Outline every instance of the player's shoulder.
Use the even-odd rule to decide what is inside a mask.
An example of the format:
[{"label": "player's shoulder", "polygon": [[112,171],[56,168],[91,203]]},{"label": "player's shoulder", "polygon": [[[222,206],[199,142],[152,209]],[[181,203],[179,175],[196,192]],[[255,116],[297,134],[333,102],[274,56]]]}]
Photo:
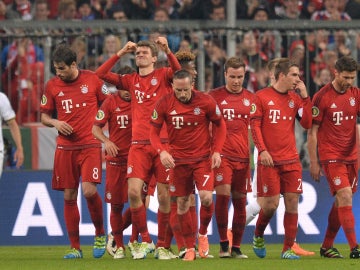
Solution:
[{"label": "player's shoulder", "polygon": [[0,92],[0,101],[2,101],[6,100],[4,101],[8,100],[8,97],[4,94],[6,93]]},{"label": "player's shoulder", "polygon": [[221,86],[210,90],[208,93],[209,95],[213,96],[217,96],[221,94],[226,90],[225,87],[226,86]]},{"label": "player's shoulder", "polygon": [[319,102],[327,96],[329,92],[334,91],[333,87],[331,83],[328,83],[321,88],[314,94],[313,99],[312,97],[313,102]]}]

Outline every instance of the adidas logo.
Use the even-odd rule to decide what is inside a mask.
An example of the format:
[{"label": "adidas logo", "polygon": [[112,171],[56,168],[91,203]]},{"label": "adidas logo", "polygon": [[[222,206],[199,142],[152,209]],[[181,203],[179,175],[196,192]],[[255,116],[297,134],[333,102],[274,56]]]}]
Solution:
[{"label": "adidas logo", "polygon": [[62,91],[57,95],[60,96],[64,96],[64,93]]},{"label": "adidas logo", "polygon": [[170,115],[177,115],[177,114],[176,110],[174,110],[170,112]]},{"label": "adidas logo", "polygon": [[337,108],[336,104],[334,103],[329,107],[332,108]]},{"label": "adidas logo", "polygon": [[269,101],[268,105],[275,105],[273,101],[271,101],[273,100]]},{"label": "adidas logo", "polygon": [[227,105],[228,103],[227,104],[226,100],[223,100],[221,103],[221,105]]},{"label": "adidas logo", "polygon": [[138,82],[137,84],[136,82],[135,87],[139,88],[140,86]]},{"label": "adidas logo", "polygon": [[119,112],[120,111],[121,111],[119,107],[117,107],[115,111]]}]

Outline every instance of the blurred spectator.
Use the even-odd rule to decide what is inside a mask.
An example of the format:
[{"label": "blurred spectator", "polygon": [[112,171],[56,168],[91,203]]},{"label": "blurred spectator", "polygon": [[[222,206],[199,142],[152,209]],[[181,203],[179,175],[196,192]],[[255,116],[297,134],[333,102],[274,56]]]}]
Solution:
[{"label": "blurred spectator", "polygon": [[305,81],[304,75],[305,76],[304,72],[305,64],[305,48],[304,43],[302,40],[298,40],[298,41],[293,42],[290,47],[289,54],[289,58],[290,60],[298,65],[300,73],[300,76],[299,76],[301,80]]},{"label": "blurred spectator", "polygon": [[18,18],[19,18],[23,20],[30,20],[32,19],[31,8],[31,2],[27,0],[14,0],[10,8],[14,13],[17,19]]},{"label": "blurred spectator", "polygon": [[205,87],[204,92],[208,93],[212,88],[213,90],[213,73],[211,68],[207,67],[205,69]]},{"label": "blurred spectator", "polygon": [[324,0],[324,10],[319,11],[315,11],[311,17],[312,20],[328,20],[343,21],[347,21],[351,20],[351,18],[346,12],[340,11],[340,1],[345,1],[343,0]]},{"label": "blurred spectator", "polygon": [[62,0],[52,0],[50,1],[51,0],[47,1],[49,5],[50,13],[49,18],[52,19],[56,19],[58,16],[58,8],[59,2]]},{"label": "blurred spectator", "polygon": [[[331,72],[328,68],[324,68],[320,70],[319,70],[314,79],[315,85],[315,87],[316,91],[317,91],[323,87],[325,85],[331,82],[333,78],[332,77]],[[311,93],[311,98],[314,93]]]},{"label": "blurred spectator", "polygon": [[254,63],[254,69],[248,70],[246,70],[245,77],[243,84],[246,89],[254,93],[263,88],[269,85],[269,74],[266,61],[260,59],[258,62]]},{"label": "blurred spectator", "polygon": [[77,11],[79,19],[83,21],[93,20],[102,19],[102,14],[99,12],[94,8],[93,7],[90,0],[77,0]]},{"label": "blurred spectator", "polygon": [[[255,30],[253,30],[255,37],[259,42],[259,47],[260,51],[264,52],[268,59],[272,59],[278,56],[274,55],[276,54],[275,50],[280,46],[281,41],[281,37],[280,32],[275,30],[271,31],[269,30],[263,31],[259,29]],[[264,21],[264,22],[269,20],[270,13],[266,6],[258,6],[254,11],[251,17],[253,20],[258,21]],[[279,42],[279,45],[277,46],[276,42]]]},{"label": "blurred spectator", "polygon": [[225,83],[223,74],[224,72],[224,64],[226,60],[227,56],[225,50],[222,48],[220,40],[216,39],[212,39],[205,41],[204,46],[206,55],[206,59],[205,59],[207,67],[211,68],[212,74],[212,84],[213,88],[219,87]]},{"label": "blurred spectator", "polygon": [[261,63],[261,61],[263,61],[267,62],[268,58],[265,53],[260,50],[260,46],[259,42],[252,31],[247,31],[243,36],[242,42],[240,44],[240,49],[241,57],[246,64],[248,68],[251,72],[255,70],[255,65]]},{"label": "blurred spectator", "polygon": [[185,0],[181,1],[180,6],[178,10],[179,18],[182,19],[194,20],[199,19],[204,19],[205,15],[203,5],[203,1],[201,0]]},{"label": "blurred spectator", "polygon": [[334,42],[329,44],[328,45],[328,49],[336,52],[338,57],[339,58],[343,56],[349,56],[351,53],[351,41],[348,36],[348,34],[346,31],[342,30],[338,30],[334,32]]},{"label": "blurred spectator", "polygon": [[160,7],[164,8],[167,12],[170,19],[179,19],[179,15],[178,10],[180,6],[180,4],[175,0],[160,0]]},{"label": "blurred spectator", "polygon": [[180,51],[191,51],[192,49],[192,48],[189,38],[184,38],[180,41],[179,50]]},{"label": "blurred spectator", "polygon": [[120,4],[115,4],[117,5],[113,5],[107,12],[107,14],[108,18],[116,20],[121,22],[122,21],[127,21],[128,19],[127,15],[126,14],[122,5]]},{"label": "blurred spectator", "polygon": [[344,0],[339,2],[339,8],[340,12],[343,12],[348,14],[351,18],[352,19],[360,19],[360,1],[358,0]]},{"label": "blurred spectator", "polygon": [[91,0],[91,4],[93,9],[99,14],[100,14],[101,18],[111,18],[108,14],[109,10],[111,10],[113,6],[117,1],[109,0]]},{"label": "blurred spectator", "polygon": [[125,12],[128,18],[133,20],[135,19],[142,20],[151,19],[154,11],[154,5],[152,0],[125,0],[121,2],[123,6]]},{"label": "blurred spectator", "polygon": [[17,116],[18,123],[33,122],[38,120],[40,93],[42,94],[44,82],[44,65],[43,67],[44,56],[42,51],[39,47],[35,46],[29,38],[23,38],[15,40],[11,45],[4,48],[2,52],[2,59],[5,63],[5,67],[2,76],[2,84],[4,89],[10,100],[12,106]]},{"label": "blurred spectator", "polygon": [[212,5],[208,8],[208,12],[206,16],[205,14],[205,19],[213,20],[218,21],[227,19],[226,18],[226,7],[224,2],[220,0],[211,0]]},{"label": "blurred spectator", "polygon": [[237,18],[240,19],[251,19],[256,9],[261,6],[266,8],[267,9],[269,13],[269,17],[272,18],[274,14],[273,9],[270,5],[271,1],[261,0],[238,0],[237,3]]},{"label": "blurred spectator", "polygon": [[163,8],[164,7],[160,7],[155,9],[154,14],[154,18],[153,16],[154,21],[165,23],[155,30],[156,31],[160,32],[164,36],[167,38],[169,47],[170,47],[171,51],[177,51],[179,48],[180,41],[181,39],[179,31],[175,29],[166,28],[166,22],[170,21],[170,18],[167,9]]},{"label": "blurred spectator", "polygon": [[9,19],[13,19],[20,18],[19,14],[15,11],[9,7],[9,8],[3,0],[0,0],[0,21],[2,20]]},{"label": "blurred spectator", "polygon": [[[97,64],[98,66],[102,64],[111,57],[122,48],[122,43],[120,38],[112,34],[108,35],[107,35],[104,39],[102,52],[98,58],[97,60]],[[134,65],[134,57],[132,54],[128,54],[124,56],[114,65],[113,70],[111,71],[116,72],[121,68],[125,66],[129,66],[133,67]]]},{"label": "blurred spectator", "polygon": [[[299,1],[297,0],[283,0],[283,6],[282,4],[283,9],[280,9],[278,10],[278,14],[279,18],[286,19],[300,19],[301,11],[301,6],[299,6]],[[280,12],[279,12],[280,10],[282,11]]]},{"label": "blurred spectator", "polygon": [[89,57],[87,47],[87,45],[85,41],[85,38],[81,36],[78,36],[71,42],[70,47],[72,50],[76,52],[77,58],[77,64],[80,69],[88,69],[92,70],[89,67]]},{"label": "blurred spectator", "polygon": [[49,18],[50,13],[48,1],[46,0],[36,0],[34,4],[33,13],[33,20],[40,21],[47,21]]},{"label": "blurred spectator", "polygon": [[313,13],[322,9],[323,7],[323,0],[304,0],[302,6],[301,13],[300,17],[304,19],[310,19]]},{"label": "blurred spectator", "polygon": [[74,0],[60,0],[58,6],[58,15],[57,19],[60,20],[72,20],[76,19],[77,15],[77,10],[76,1]]}]

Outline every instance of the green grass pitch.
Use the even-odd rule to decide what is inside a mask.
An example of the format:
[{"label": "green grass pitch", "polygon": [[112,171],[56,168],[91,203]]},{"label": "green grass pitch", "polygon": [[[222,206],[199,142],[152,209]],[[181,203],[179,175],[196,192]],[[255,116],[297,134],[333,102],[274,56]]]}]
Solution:
[{"label": "green grass pitch", "polygon": [[[218,256],[218,245],[211,245],[211,253],[216,258],[210,259],[198,259],[192,262],[186,262],[179,260],[163,261],[155,260],[153,254],[149,254],[147,258],[143,260],[132,260],[127,249],[127,258],[118,260],[114,260],[111,256],[106,253],[102,259],[94,259],[92,256],[92,247],[88,246],[82,246],[84,259],[69,260],[61,259],[67,249],[67,246],[0,246],[0,255],[1,269],[17,269],[22,270],[31,269],[68,270],[74,269],[117,270],[121,269],[130,270],[134,269],[165,270],[174,270],[178,269],[195,270],[229,270],[234,269],[239,270],[243,269],[250,270],[321,270],[333,270],[359,269],[360,265],[360,260],[349,259],[349,247],[345,244],[337,244],[336,246],[345,258],[343,259],[327,259],[319,257],[319,248],[320,244],[302,244],[301,246],[309,250],[315,251],[316,255],[308,257],[303,257],[299,260],[281,260],[280,256],[282,245],[278,244],[266,244],[267,254],[266,258],[262,259],[256,257],[252,250],[252,246],[248,244],[244,244],[241,249],[243,253],[249,256],[249,259],[220,259]],[[172,248],[176,251],[176,246]]]}]

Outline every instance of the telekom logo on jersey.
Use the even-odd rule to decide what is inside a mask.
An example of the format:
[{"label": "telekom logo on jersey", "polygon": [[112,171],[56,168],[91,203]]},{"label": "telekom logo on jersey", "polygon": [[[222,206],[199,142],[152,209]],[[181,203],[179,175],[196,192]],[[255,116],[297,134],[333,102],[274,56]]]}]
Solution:
[{"label": "telekom logo on jersey", "polygon": [[333,112],[333,121],[336,123],[333,125],[341,125],[341,121],[343,120],[343,112],[341,111],[337,112]]},{"label": "telekom logo on jersey", "polygon": [[[69,114],[69,113],[73,112],[70,110],[74,107],[73,104],[72,99],[65,99],[61,101],[62,106],[65,111],[65,113]],[[75,105],[76,108],[82,107],[86,107],[86,103],[83,103],[81,104],[78,103],[76,104]]]},{"label": "telekom logo on jersey", "polygon": [[117,123],[119,124],[119,128],[126,128],[126,126],[127,126],[129,122],[128,119],[128,115],[118,115],[117,118]]}]

